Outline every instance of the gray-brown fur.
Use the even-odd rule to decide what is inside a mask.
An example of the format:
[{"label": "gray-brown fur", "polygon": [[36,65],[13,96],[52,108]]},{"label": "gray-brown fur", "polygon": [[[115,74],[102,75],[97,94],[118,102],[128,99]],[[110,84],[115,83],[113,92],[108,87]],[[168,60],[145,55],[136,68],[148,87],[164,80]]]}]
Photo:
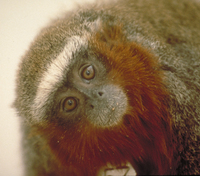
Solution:
[{"label": "gray-brown fur", "polygon": [[[171,99],[168,103],[170,107],[170,112],[172,116],[175,136],[177,137],[178,146],[177,150],[180,157],[177,169],[177,174],[200,174],[200,78],[200,2],[193,0],[184,0],[180,1],[176,0],[159,1],[153,0],[122,0],[121,2],[107,4],[103,9],[100,4],[94,8],[87,7],[77,11],[66,13],[66,16],[53,21],[48,27],[42,30],[22,59],[17,76],[17,86],[16,91],[17,97],[14,103],[22,122],[22,130],[24,134],[23,147],[24,145],[24,159],[26,167],[26,175],[30,176],[37,175],[56,175],[58,169],[62,169],[54,163],[54,158],[48,150],[41,150],[45,140],[39,137],[30,138],[29,133],[30,129],[29,125],[35,124],[31,110],[31,106],[36,95],[37,88],[43,74],[47,69],[48,64],[62,51],[70,36],[76,35],[81,36],[87,31],[92,32],[88,27],[89,24],[98,19],[105,21],[111,24],[123,23],[124,32],[128,37],[128,39],[137,43],[150,50],[158,57],[166,76],[166,86],[169,90]],[[47,110],[47,114],[43,116],[41,121],[45,121],[51,113]],[[48,104],[54,100],[50,98]]]}]

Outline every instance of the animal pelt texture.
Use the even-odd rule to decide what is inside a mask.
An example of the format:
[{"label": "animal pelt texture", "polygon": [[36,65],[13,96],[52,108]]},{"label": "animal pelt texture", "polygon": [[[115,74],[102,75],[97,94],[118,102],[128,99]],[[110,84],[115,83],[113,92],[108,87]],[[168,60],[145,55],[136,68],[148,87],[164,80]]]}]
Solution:
[{"label": "animal pelt texture", "polygon": [[[139,174],[141,170],[146,170],[146,174],[200,174],[200,85],[200,2],[193,0],[162,0],[158,1],[154,0],[123,0],[97,5],[84,7],[66,14],[50,23],[48,27],[43,29],[36,39],[31,45],[29,50],[22,59],[17,78],[17,97],[14,103],[20,117],[22,117],[22,128],[24,135],[23,145],[24,147],[24,159],[26,166],[26,174],[30,176],[35,175],[87,175],[88,168],[83,169],[81,163],[79,169],[71,163],[66,164],[64,153],[58,153],[69,148],[65,147],[60,151],[54,152],[57,148],[51,144],[52,138],[59,135],[63,135],[62,131],[56,132],[57,124],[47,123],[48,117],[51,113],[53,99],[52,96],[46,106],[50,107],[46,110],[34,110],[32,106],[36,96],[38,87],[44,74],[46,73],[48,65],[52,63],[52,58],[56,58],[68,42],[71,36],[78,36],[95,37],[90,43],[94,42],[103,31],[108,34],[114,36],[105,36],[113,41],[107,41],[112,47],[125,40],[125,43],[134,42],[139,48],[136,47],[139,52],[145,51],[144,57],[154,58],[159,67],[151,61],[147,67],[158,67],[159,71],[152,74],[161,74],[157,77],[153,77],[159,82],[155,86],[161,85],[160,79],[164,87],[158,95],[168,97],[163,101],[164,108],[160,105],[163,118],[170,117],[170,121],[166,120],[166,127],[162,123],[163,135],[166,139],[169,132],[169,144],[165,145],[171,149],[162,150],[169,162],[165,165],[168,169],[164,168],[165,160],[161,157],[162,164],[157,163],[159,168],[150,163],[151,158],[156,164],[155,158],[150,153],[156,154],[156,148],[159,155],[162,147],[157,147],[156,140],[151,140],[155,146],[155,151],[149,151],[147,146],[146,151],[148,151],[147,158],[143,156],[142,160],[133,157],[133,164]],[[142,164],[146,158],[149,164]],[[111,29],[111,32],[105,32],[104,29]],[[57,134],[54,137],[51,130]],[[102,47],[100,42],[98,49]],[[147,71],[151,74],[151,68]],[[140,161],[139,167],[136,161]],[[152,107],[147,102],[148,107]],[[86,163],[84,166],[90,167]],[[51,135],[42,135],[49,133]],[[115,28],[120,32],[115,31]]]}]

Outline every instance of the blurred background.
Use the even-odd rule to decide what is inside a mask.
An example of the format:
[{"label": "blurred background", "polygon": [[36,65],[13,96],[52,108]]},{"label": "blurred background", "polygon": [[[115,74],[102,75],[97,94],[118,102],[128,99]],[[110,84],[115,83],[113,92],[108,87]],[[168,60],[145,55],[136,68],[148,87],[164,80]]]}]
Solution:
[{"label": "blurred background", "polygon": [[26,0],[22,0],[18,1],[14,0],[0,0],[0,176],[23,176],[23,165],[21,157],[21,153],[20,142],[21,138],[19,118],[16,114],[15,110],[11,108],[11,105],[14,100],[15,96],[15,81],[16,71],[21,57],[28,48],[31,42],[43,26],[44,27],[50,20],[55,18],[66,11],[72,9],[78,4],[80,5],[87,2],[91,3],[95,0]]}]

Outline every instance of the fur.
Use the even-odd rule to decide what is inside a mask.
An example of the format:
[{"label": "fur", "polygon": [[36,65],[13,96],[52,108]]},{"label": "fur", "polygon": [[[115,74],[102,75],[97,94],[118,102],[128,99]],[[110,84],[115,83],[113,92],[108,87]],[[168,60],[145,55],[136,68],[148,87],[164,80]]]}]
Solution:
[{"label": "fur", "polygon": [[45,112],[43,112],[45,104],[47,103],[51,93],[57,91],[58,87],[57,85],[61,82],[62,82],[64,73],[66,70],[66,68],[69,69],[70,60],[72,59],[72,55],[79,50],[81,46],[86,45],[86,42],[83,41],[85,40],[77,36],[73,36],[73,37],[69,39],[68,43],[65,47],[63,51],[58,55],[56,59],[52,61],[48,67],[46,72],[43,74],[37,90],[36,96],[33,103],[32,110],[34,118],[33,120],[39,121],[41,119],[36,119],[43,116],[40,114],[45,114]]}]

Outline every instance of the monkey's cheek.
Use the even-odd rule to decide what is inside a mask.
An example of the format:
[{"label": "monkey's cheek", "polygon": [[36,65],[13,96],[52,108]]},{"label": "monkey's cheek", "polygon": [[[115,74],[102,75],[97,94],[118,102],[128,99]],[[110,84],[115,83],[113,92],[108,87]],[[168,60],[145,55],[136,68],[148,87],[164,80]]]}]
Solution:
[{"label": "monkey's cheek", "polygon": [[130,175],[132,176],[136,176],[137,174],[135,170],[129,162],[124,165],[120,167],[118,167],[114,166],[109,163],[105,166],[101,168],[100,169],[97,173],[97,175],[95,176],[126,176]]}]

